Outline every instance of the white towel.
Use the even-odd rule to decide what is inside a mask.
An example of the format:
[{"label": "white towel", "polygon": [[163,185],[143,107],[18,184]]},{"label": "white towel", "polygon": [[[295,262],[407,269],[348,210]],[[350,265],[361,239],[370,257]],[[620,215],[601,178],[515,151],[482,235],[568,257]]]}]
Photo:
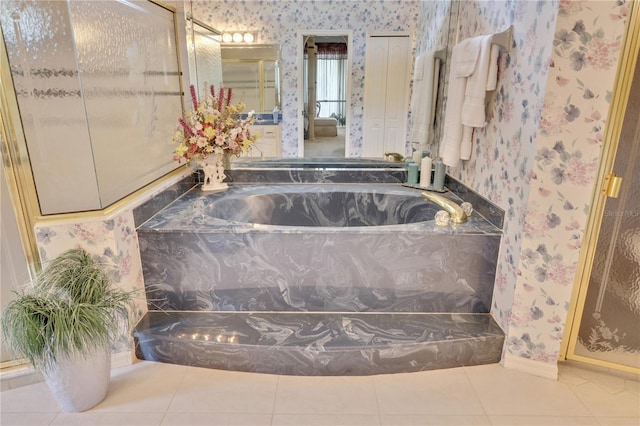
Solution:
[{"label": "white towel", "polygon": [[445,164],[451,167],[457,167],[460,159],[467,160],[471,158],[473,127],[482,127],[486,126],[485,104],[486,92],[496,88],[497,76],[497,61],[499,53],[499,47],[491,43],[493,35],[484,35],[467,39],[455,46],[452,51],[450,78],[445,115],[444,132],[440,148],[440,154]]},{"label": "white towel", "polygon": [[497,82],[499,47],[490,43],[493,36],[485,36],[483,42],[482,48],[476,69],[472,75],[468,78],[465,96],[465,100],[462,110],[463,136],[461,141],[460,156],[461,160],[467,160],[471,159],[473,127],[483,127],[486,125],[485,100],[487,91],[495,90]]},{"label": "white towel", "polygon": [[410,130],[410,142],[419,144],[424,147],[432,142],[433,137],[434,103],[433,99],[436,92],[434,84],[434,79],[437,85],[436,76],[434,54],[430,52],[418,56],[415,63],[414,74],[413,90],[410,107],[412,122],[412,126]]},{"label": "white towel", "polygon": [[467,57],[463,56],[466,51],[466,43],[462,42],[454,46],[452,50],[450,72],[446,99],[447,99],[444,122],[442,140],[440,141],[439,154],[442,159],[444,164],[451,167],[457,167],[460,159],[460,147],[463,130],[461,120],[461,112],[466,88],[467,76],[458,77],[457,65],[463,62],[463,68],[467,71],[469,67]]},{"label": "white towel", "polygon": [[487,81],[486,91],[494,91],[497,87],[498,63],[500,48],[498,45],[492,44],[491,47],[489,66]]},{"label": "white towel", "polygon": [[468,77],[465,94],[465,98],[462,109],[461,117],[461,121],[463,125],[475,127],[482,127],[486,124],[485,109],[485,102],[487,87],[489,69],[492,35],[475,37],[480,39],[481,49],[474,73]]}]

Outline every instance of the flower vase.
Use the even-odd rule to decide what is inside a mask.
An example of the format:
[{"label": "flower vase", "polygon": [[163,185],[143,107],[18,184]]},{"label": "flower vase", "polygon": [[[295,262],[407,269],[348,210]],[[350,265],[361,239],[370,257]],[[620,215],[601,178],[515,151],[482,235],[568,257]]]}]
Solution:
[{"label": "flower vase", "polygon": [[228,185],[222,182],[226,177],[224,172],[225,168],[223,163],[224,159],[224,154],[213,153],[198,161],[199,166],[201,167],[204,173],[204,180],[201,189],[204,191],[213,191],[227,189]]}]

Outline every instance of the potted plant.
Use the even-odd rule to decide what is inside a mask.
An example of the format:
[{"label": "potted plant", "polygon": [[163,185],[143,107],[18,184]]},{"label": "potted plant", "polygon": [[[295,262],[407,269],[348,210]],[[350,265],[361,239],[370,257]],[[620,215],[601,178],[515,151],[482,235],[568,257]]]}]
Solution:
[{"label": "potted plant", "polygon": [[110,377],[111,357],[110,344],[123,328],[129,324],[129,310],[132,294],[113,287],[107,274],[97,262],[83,249],[73,249],[65,252],[53,260],[23,289],[16,292],[17,298],[9,303],[2,315],[1,323],[8,347],[18,354],[25,356],[43,375],[46,382],[63,408],[68,411],[79,412],[91,408],[101,402],[107,394]]}]

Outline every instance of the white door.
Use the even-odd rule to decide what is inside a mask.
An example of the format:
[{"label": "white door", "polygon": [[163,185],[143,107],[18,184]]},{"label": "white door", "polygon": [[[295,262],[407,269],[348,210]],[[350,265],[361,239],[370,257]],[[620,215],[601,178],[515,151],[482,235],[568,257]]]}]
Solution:
[{"label": "white door", "polygon": [[371,36],[367,37],[365,61],[364,117],[363,128],[363,157],[382,157],[385,152],[396,152],[404,154],[406,149],[407,121],[409,102],[410,57],[411,47],[409,35],[393,36]]}]

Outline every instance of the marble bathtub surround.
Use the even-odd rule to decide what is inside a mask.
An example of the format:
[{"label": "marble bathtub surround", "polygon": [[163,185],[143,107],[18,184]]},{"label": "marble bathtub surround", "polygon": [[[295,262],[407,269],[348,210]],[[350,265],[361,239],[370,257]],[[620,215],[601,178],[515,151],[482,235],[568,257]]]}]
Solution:
[{"label": "marble bathtub surround", "polygon": [[403,163],[373,159],[349,158],[276,158],[268,159],[246,158],[241,157],[232,162],[231,169],[227,171],[227,181],[235,183],[361,183],[369,182],[374,183],[404,183],[407,177]]},{"label": "marble bathtub surround", "polygon": [[142,359],[209,368],[286,375],[366,375],[411,372],[453,367],[494,363],[499,361],[505,335],[489,314],[437,314],[331,313],[169,312],[149,312],[134,330],[137,356]]},{"label": "marble bathtub surround", "polygon": [[445,182],[447,189],[461,199],[472,204],[474,211],[476,212],[498,228],[503,229],[505,211],[493,203],[456,179],[448,175],[447,174]]},{"label": "marble bathtub surround", "polygon": [[194,189],[149,220],[138,231],[148,304],[150,310],[319,311],[350,312],[366,311],[435,312],[488,312],[493,289],[493,280],[501,231],[477,214],[472,214],[467,223],[442,227],[436,225],[433,217],[438,207],[421,200],[421,191],[396,185],[352,184],[280,185],[232,185],[228,191],[210,194]]}]

